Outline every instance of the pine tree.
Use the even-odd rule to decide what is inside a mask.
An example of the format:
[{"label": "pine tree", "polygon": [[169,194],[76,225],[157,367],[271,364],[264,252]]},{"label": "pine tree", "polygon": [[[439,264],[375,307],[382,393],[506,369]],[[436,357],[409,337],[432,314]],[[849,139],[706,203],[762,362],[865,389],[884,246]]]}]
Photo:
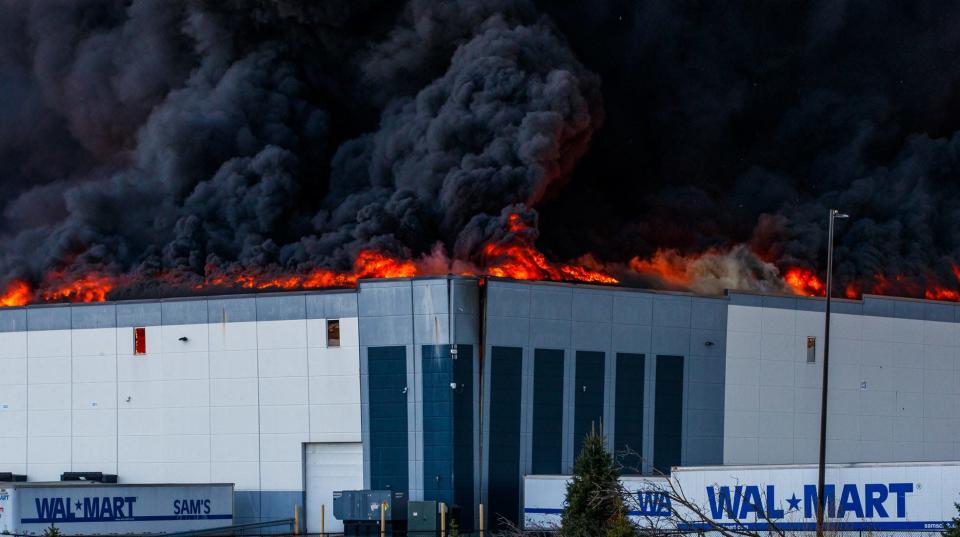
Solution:
[{"label": "pine tree", "polygon": [[[567,487],[566,502],[561,521],[563,537],[594,537],[605,534],[614,522],[620,517],[629,525],[623,515],[625,509],[619,493],[618,473],[612,457],[605,448],[604,437],[594,429],[585,436],[583,447],[576,460],[573,475]],[[630,535],[621,532],[616,535]]]},{"label": "pine tree", "polygon": [[[952,523],[950,527],[945,529],[942,533],[943,537],[960,537],[960,516],[952,518]],[[956,509],[960,512],[960,504],[955,504]]]}]

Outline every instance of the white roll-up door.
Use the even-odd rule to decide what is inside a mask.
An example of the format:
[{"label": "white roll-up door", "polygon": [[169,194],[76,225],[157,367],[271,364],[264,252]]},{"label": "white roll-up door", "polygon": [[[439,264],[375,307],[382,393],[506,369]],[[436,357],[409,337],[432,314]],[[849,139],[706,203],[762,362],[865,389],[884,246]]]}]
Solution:
[{"label": "white roll-up door", "polygon": [[321,529],[321,505],[325,505],[325,532],[343,532],[343,523],[333,517],[332,492],[336,490],[357,490],[363,488],[363,460],[361,443],[310,443],[305,446],[306,515],[307,529],[309,533],[319,533]]}]

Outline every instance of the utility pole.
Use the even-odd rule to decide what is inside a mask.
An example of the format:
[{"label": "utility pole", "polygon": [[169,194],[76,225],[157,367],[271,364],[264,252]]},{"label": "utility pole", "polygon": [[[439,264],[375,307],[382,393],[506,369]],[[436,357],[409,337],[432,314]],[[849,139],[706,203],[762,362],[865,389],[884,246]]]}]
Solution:
[{"label": "utility pole", "polygon": [[827,260],[825,318],[821,405],[817,500],[818,504],[816,514],[816,537],[824,537],[825,485],[825,465],[827,418],[828,390],[829,349],[830,341],[830,320],[832,285],[833,244],[834,234],[834,222],[836,218],[846,219],[849,215],[841,213],[836,209],[829,209]]}]

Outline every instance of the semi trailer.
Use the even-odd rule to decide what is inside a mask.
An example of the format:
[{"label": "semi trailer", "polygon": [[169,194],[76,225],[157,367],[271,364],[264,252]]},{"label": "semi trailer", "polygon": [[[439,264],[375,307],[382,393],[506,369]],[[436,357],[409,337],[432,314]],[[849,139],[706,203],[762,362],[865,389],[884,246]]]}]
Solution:
[{"label": "semi trailer", "polygon": [[[818,500],[818,473],[816,465],[760,465],[740,466],[674,467],[669,477],[625,476],[620,479],[631,521],[641,526],[686,531],[705,531],[721,526],[755,530],[809,531],[815,529]],[[957,512],[955,503],[960,502],[960,462],[926,462],[918,463],[827,464],[824,489],[825,523],[833,530],[892,531],[940,530],[950,525]],[[531,475],[524,478],[524,524],[527,529],[559,527],[569,476],[545,476]]]},{"label": "semi trailer", "polygon": [[40,535],[52,525],[65,535],[142,535],[201,530],[229,526],[233,523],[233,484],[149,484],[143,485],[109,484],[80,481],[62,482],[0,482],[0,533],[19,535]]}]

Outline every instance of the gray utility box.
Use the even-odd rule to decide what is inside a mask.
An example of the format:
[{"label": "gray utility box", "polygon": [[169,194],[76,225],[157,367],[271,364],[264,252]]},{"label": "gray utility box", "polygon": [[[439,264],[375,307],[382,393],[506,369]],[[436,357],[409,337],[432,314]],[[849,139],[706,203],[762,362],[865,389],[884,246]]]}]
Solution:
[{"label": "gray utility box", "polygon": [[380,519],[380,505],[386,503],[384,514],[387,532],[406,530],[407,504],[406,493],[387,490],[355,490],[353,491],[333,491],[333,513],[335,517],[344,522],[344,535],[376,535]]},{"label": "gray utility box", "polygon": [[436,501],[410,501],[408,504],[408,536],[412,537],[422,535],[435,535],[439,527],[438,516],[438,505]]}]

